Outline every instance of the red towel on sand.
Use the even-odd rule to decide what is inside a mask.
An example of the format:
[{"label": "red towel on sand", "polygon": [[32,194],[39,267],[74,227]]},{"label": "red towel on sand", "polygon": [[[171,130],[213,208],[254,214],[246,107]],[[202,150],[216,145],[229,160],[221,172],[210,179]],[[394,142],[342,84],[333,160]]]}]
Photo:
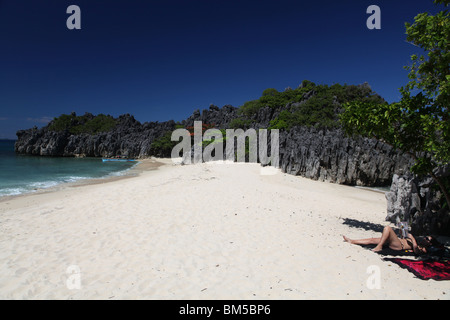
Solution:
[{"label": "red towel on sand", "polygon": [[437,280],[450,280],[450,261],[426,261],[415,260],[396,258],[385,258],[385,260],[393,262],[397,264],[401,267],[407,269],[421,279],[426,280],[432,279]]}]

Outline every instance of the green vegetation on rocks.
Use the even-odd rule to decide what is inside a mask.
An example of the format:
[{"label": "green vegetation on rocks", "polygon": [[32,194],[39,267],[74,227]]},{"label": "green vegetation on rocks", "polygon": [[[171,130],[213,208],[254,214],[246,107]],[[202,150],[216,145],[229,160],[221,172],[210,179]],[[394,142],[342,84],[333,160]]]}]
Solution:
[{"label": "green vegetation on rocks", "polygon": [[280,113],[270,121],[270,129],[275,129],[288,130],[295,126],[313,126],[335,128],[339,126],[339,115],[342,103],[354,101],[382,103],[384,100],[379,95],[372,91],[368,84],[358,85],[347,85],[335,84],[330,86],[326,85],[317,85],[310,81],[306,80],[296,89],[289,88],[282,92],[277,91],[276,89],[270,88],[263,91],[262,96],[258,99],[246,102],[240,108],[238,114],[240,115],[229,124],[233,128],[245,128],[250,126],[252,122],[257,116],[260,110],[268,107]]},{"label": "green vegetation on rocks", "polygon": [[74,113],[70,114],[71,115],[64,114],[52,120],[48,127],[49,130],[58,132],[67,131],[73,134],[91,134],[91,135],[103,132],[108,132],[115,128],[117,122],[112,116],[108,115],[100,114],[96,116],[88,113],[82,116],[78,116]]}]

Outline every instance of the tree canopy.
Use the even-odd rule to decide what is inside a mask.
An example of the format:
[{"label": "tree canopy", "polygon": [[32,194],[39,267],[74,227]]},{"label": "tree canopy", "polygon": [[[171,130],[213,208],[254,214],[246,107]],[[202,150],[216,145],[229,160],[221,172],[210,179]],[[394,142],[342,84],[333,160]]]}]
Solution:
[{"label": "tree canopy", "polygon": [[[359,134],[372,137],[385,142],[409,154],[415,159],[415,164],[410,170],[417,174],[430,174],[439,185],[445,197],[447,204],[450,204],[449,188],[446,181],[436,175],[436,169],[449,164],[450,160],[450,113],[449,109],[450,95],[450,18],[448,10],[443,10],[437,14],[421,13],[416,16],[413,24],[406,23],[406,40],[424,51],[421,55],[415,54],[411,56],[411,65],[405,67],[409,72],[408,76],[410,80],[400,91],[402,96],[401,100],[392,104],[356,101],[345,104],[343,113],[340,118],[344,129],[350,134]],[[442,4],[447,8],[450,0],[436,0],[435,4]]]},{"label": "tree canopy", "polygon": [[288,130],[295,126],[315,126],[331,128],[339,127],[339,120],[338,116],[342,103],[350,101],[374,101],[379,103],[385,101],[379,95],[372,91],[368,84],[356,85],[338,84],[334,84],[330,86],[322,84],[316,84],[305,79],[298,88],[294,89],[289,88],[282,92],[272,88],[264,90],[260,98],[244,103],[239,110],[239,117],[233,120],[230,125],[233,128],[245,128],[251,125],[252,121],[257,115],[260,110],[267,107],[281,111],[270,123],[270,129]]},{"label": "tree canopy", "polygon": [[96,134],[102,132],[106,132],[112,130],[116,126],[117,122],[112,116],[108,115],[100,114],[96,116],[89,113],[87,113],[82,116],[78,116],[74,113],[70,114],[63,114],[60,116],[55,118],[50,122],[48,127],[50,131],[67,131],[72,134]]}]

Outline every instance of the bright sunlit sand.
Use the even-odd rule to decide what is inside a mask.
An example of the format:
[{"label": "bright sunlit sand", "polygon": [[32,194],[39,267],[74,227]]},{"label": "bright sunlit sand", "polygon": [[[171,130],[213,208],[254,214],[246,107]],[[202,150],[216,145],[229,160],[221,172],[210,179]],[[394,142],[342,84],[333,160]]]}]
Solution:
[{"label": "bright sunlit sand", "polygon": [[[153,160],[144,160],[139,176],[73,188],[68,186],[52,192],[23,196],[0,202],[0,299],[448,299],[450,295],[450,282],[419,279],[409,272],[383,260],[381,256],[367,249],[345,243],[342,237],[361,238],[377,235],[375,231],[361,229],[344,222],[355,221],[386,225],[386,201],[383,193],[300,178],[254,164],[218,164],[174,165],[170,159],[162,159],[163,166],[151,171]],[[379,271],[379,282],[374,281],[374,269]]]}]

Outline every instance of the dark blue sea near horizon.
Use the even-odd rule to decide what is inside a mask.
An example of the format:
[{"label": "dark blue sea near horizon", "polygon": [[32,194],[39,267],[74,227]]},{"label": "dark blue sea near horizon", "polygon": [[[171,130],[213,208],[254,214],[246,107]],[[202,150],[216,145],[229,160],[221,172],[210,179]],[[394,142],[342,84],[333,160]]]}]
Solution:
[{"label": "dark blue sea near horizon", "polygon": [[96,179],[123,175],[132,167],[137,163],[131,162],[109,162],[103,163],[102,159],[94,158],[72,158],[44,157],[20,155],[15,154],[14,149],[14,145],[15,141],[9,140],[0,140],[0,197],[24,194],[34,192],[40,189],[44,189],[57,186],[64,183],[73,182],[89,179]]}]

